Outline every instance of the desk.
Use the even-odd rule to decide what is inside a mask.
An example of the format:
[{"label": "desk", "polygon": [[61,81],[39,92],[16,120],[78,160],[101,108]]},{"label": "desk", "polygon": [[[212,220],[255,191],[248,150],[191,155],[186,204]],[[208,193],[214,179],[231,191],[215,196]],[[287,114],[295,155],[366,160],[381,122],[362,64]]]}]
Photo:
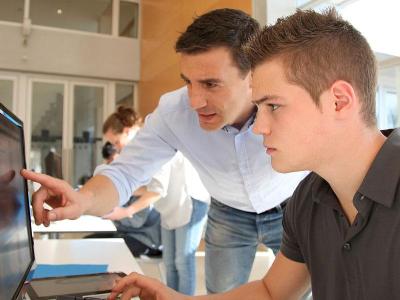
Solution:
[{"label": "desk", "polygon": [[37,225],[32,222],[32,231],[37,233],[44,234],[49,234],[49,238],[58,238],[60,233],[88,233],[111,232],[116,232],[116,228],[113,222],[109,220],[103,219],[99,217],[85,215],[75,220],[65,220],[52,222],[48,228],[42,225]]},{"label": "desk", "polygon": [[123,239],[115,238],[109,238],[105,239],[70,239],[48,240],[34,240],[34,247],[37,264],[108,264],[108,272],[117,272],[121,271],[127,274],[134,272],[143,273],[140,267],[126,245]]},{"label": "desk", "polygon": [[[108,272],[123,272],[127,274],[134,272],[143,273],[140,267],[126,245],[123,239],[115,238],[109,238],[105,239],[82,239],[34,240],[35,260],[37,264],[108,264]],[[30,299],[26,292],[24,287],[21,293],[19,299]]]}]

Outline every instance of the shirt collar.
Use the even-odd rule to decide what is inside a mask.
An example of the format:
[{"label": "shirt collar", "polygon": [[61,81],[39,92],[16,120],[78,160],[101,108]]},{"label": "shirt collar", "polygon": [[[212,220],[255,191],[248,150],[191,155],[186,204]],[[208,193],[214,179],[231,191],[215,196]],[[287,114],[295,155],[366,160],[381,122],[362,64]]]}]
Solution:
[{"label": "shirt collar", "polygon": [[226,132],[231,133],[237,133],[241,132],[246,131],[251,128],[255,120],[256,115],[256,111],[254,111],[245,123],[241,128],[240,130],[230,125],[225,125],[225,126],[221,128]]},{"label": "shirt collar", "polygon": [[[384,134],[390,134],[375,158],[372,164],[358,190],[358,193],[362,196],[369,198],[371,200],[387,207],[391,207],[395,199],[398,186],[398,182],[400,178],[400,128],[392,131],[385,131]],[[316,174],[315,173],[316,178],[312,187],[312,197],[315,202],[319,203],[323,203],[336,208],[335,201],[336,197],[329,184],[323,178]]]},{"label": "shirt collar", "polygon": [[395,199],[398,187],[398,184],[400,176],[400,128],[392,131],[375,158],[362,183],[359,189],[359,192],[370,199],[387,207],[391,207]]},{"label": "shirt collar", "polygon": [[341,209],[336,195],[331,188],[328,182],[317,174],[313,173],[314,177],[315,176],[313,184],[312,183],[311,193],[313,201],[317,203],[321,203],[340,211]]}]

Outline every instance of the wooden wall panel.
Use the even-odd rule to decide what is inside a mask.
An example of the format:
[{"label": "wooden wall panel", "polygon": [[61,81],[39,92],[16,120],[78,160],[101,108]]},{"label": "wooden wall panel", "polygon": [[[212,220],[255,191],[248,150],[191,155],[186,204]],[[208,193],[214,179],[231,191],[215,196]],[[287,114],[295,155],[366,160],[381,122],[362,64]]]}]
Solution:
[{"label": "wooden wall panel", "polygon": [[180,87],[183,83],[179,75],[180,74],[178,56],[174,50],[175,42],[181,32],[185,31],[186,27],[192,22],[194,17],[213,9],[226,7],[240,9],[250,14],[252,11],[252,0],[141,0],[141,54],[140,79],[138,87],[139,105],[140,113],[144,116],[154,110],[158,103],[160,96],[164,93]]}]

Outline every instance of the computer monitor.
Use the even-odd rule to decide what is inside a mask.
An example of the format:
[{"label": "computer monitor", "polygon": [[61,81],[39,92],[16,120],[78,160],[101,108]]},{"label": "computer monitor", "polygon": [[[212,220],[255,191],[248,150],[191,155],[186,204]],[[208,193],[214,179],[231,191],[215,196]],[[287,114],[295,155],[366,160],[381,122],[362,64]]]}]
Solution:
[{"label": "computer monitor", "polygon": [[18,295],[34,261],[33,244],[30,221],[30,215],[26,180],[20,174],[21,168],[26,168],[25,159],[23,128],[23,123],[9,111],[0,103],[0,300],[16,299]]}]

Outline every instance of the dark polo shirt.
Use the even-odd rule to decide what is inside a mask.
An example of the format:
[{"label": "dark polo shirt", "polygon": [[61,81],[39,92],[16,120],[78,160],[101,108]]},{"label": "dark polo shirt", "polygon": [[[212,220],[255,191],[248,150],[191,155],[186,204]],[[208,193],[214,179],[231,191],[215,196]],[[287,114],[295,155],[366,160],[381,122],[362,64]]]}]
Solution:
[{"label": "dark polo shirt", "polygon": [[397,129],[390,135],[377,155],[353,200],[355,206],[358,212],[353,224],[349,224],[339,204],[336,196],[326,181],[316,174],[312,173],[302,181],[296,190],[291,201],[286,206],[283,223],[284,231],[281,252],[289,259],[306,264],[311,275],[313,298],[317,300],[372,299],[377,300],[400,299],[400,138],[400,130]]}]

